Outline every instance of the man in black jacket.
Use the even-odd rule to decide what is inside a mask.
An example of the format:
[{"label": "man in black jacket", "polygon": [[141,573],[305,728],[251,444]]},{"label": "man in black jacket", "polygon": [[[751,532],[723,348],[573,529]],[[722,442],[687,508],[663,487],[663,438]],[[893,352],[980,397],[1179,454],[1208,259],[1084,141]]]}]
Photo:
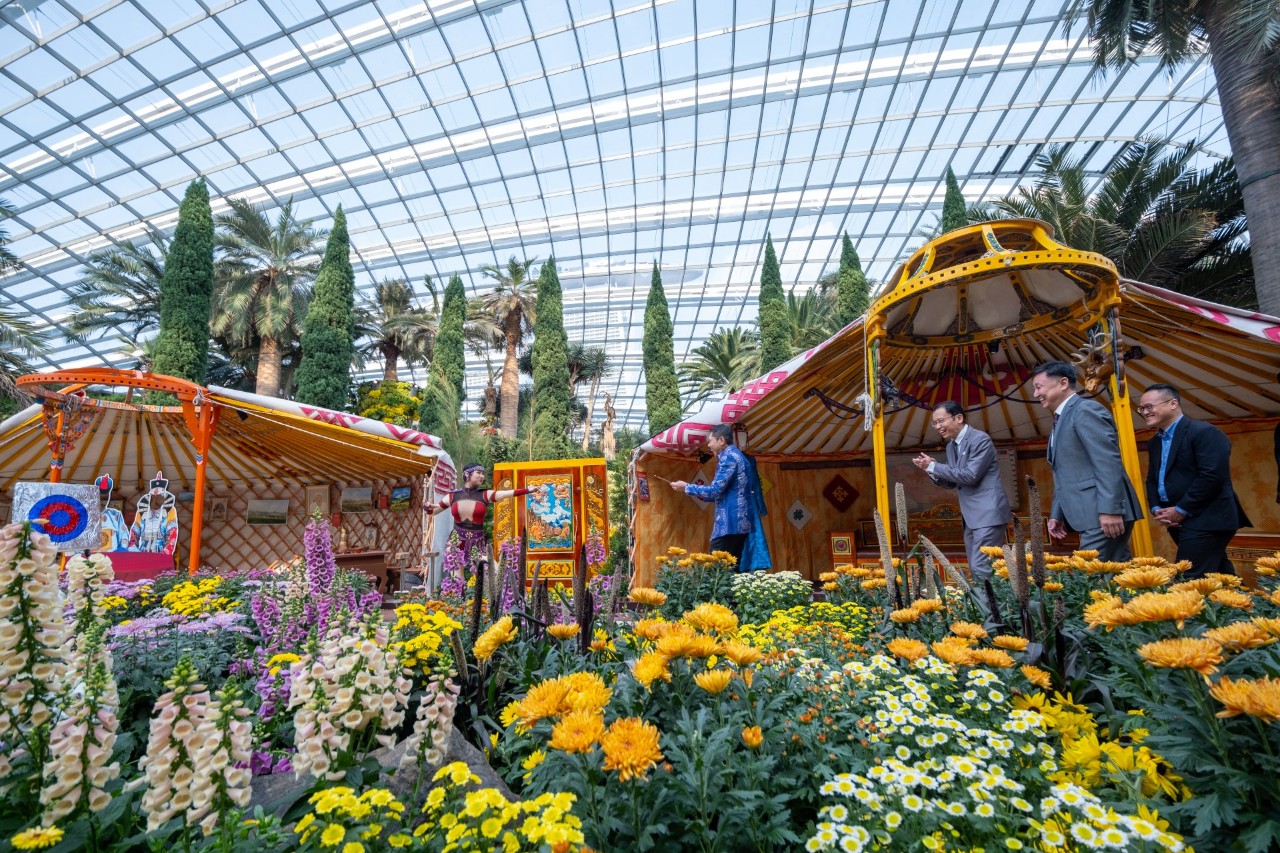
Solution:
[{"label": "man in black jacket", "polygon": [[1235,573],[1226,555],[1227,545],[1238,529],[1251,524],[1234,493],[1230,473],[1231,441],[1222,431],[1210,424],[1183,417],[1178,390],[1169,384],[1154,384],[1146,389],[1137,408],[1148,426],[1158,430],[1148,443],[1149,463],[1146,484],[1148,500],[1154,519],[1165,526],[1177,547],[1177,560],[1190,560],[1192,566],[1184,577],[1198,577],[1210,572]]}]

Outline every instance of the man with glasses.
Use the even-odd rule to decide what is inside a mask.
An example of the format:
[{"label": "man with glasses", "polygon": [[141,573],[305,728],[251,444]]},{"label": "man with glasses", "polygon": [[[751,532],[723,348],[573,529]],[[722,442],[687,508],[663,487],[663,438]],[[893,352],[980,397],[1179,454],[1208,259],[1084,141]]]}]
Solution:
[{"label": "man with glasses", "polygon": [[1211,572],[1234,573],[1234,568],[1226,556],[1227,545],[1239,528],[1251,525],[1233,490],[1230,473],[1231,442],[1223,432],[1211,424],[1183,417],[1178,390],[1169,384],[1153,384],[1143,393],[1137,411],[1156,432],[1148,443],[1149,457],[1146,488],[1153,518],[1166,528],[1177,547],[1177,559],[1191,561],[1191,568],[1182,575],[1191,579]]},{"label": "man with glasses", "polygon": [[994,445],[988,434],[965,423],[965,412],[957,402],[947,401],[934,408],[931,424],[946,442],[946,463],[939,463],[927,454],[921,453],[912,462],[926,472],[934,482],[943,487],[957,490],[964,527],[964,538],[970,573],[975,579],[984,580],[992,576],[990,559],[980,550],[984,546],[1002,546],[1006,544],[1010,505],[1000,478],[998,461]]},{"label": "man with glasses", "polygon": [[1072,530],[1080,534],[1080,549],[1097,550],[1100,560],[1126,562],[1131,556],[1129,540],[1134,522],[1142,516],[1140,502],[1122,463],[1116,427],[1108,410],[1097,402],[1080,397],[1076,392],[1076,374],[1074,366],[1056,360],[1041,365],[1033,370],[1032,394],[1053,416],[1053,427],[1049,437],[1048,456],[1054,479],[1053,499],[1047,526],[1051,538],[1061,540]]}]

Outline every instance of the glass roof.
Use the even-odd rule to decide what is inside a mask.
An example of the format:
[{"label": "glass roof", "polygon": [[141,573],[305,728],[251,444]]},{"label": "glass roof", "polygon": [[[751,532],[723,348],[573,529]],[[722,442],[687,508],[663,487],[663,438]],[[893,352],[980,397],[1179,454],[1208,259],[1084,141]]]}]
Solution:
[{"label": "glass roof", "polygon": [[[953,168],[970,203],[1002,195],[1029,178],[1037,152],[1063,142],[1100,172],[1130,140],[1149,135],[1204,143],[1210,157],[1229,153],[1207,57],[1168,73],[1152,60],[1094,79],[1082,25],[1060,25],[1066,0],[1009,3],[996,0],[740,0],[736,3],[651,0],[11,0],[0,8],[0,193],[17,211],[5,224],[22,267],[4,279],[1,298],[55,328],[69,314],[65,294],[87,254],[115,239],[142,237],[148,225],[171,232],[186,184],[199,174],[207,177],[216,213],[235,195],[274,207],[293,197],[299,213],[325,227],[340,202],[348,216],[358,288],[389,277],[442,282],[459,272],[472,294],[490,288],[477,270],[511,256],[558,260],[569,339],[604,346],[618,369],[601,387],[615,395],[619,426],[645,427],[641,340],[651,264],[658,260],[674,318],[677,361],[719,326],[752,323],[765,234],[772,233],[785,285],[805,288],[838,266],[840,233],[850,232],[870,278],[885,278],[941,211],[946,166]],[[50,368],[119,363],[124,346],[115,338],[55,346]],[[469,354],[468,394],[474,400],[485,384],[484,366]]]}]

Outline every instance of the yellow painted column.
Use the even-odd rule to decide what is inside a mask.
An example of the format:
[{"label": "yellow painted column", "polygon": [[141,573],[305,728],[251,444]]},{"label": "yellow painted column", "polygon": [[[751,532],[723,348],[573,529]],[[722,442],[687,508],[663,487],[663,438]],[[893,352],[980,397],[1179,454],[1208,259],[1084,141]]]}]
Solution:
[{"label": "yellow painted column", "polygon": [[864,358],[866,366],[867,391],[873,402],[872,436],[873,440],[873,468],[875,484],[876,506],[888,531],[890,523],[890,510],[883,405],[879,384],[881,344],[885,336],[883,315],[878,315],[869,322]]},{"label": "yellow painted column", "polygon": [[[1130,543],[1134,557],[1154,556],[1153,543],[1148,520],[1150,515],[1145,496],[1145,491],[1134,427],[1131,406],[1126,382],[1121,381],[1117,371],[1112,374],[1109,382],[1112,415],[1117,429],[1119,448],[1125,469],[1137,495],[1143,517],[1134,523]],[[1102,315],[1102,326],[1107,335],[1111,336],[1114,315],[1111,311]],[[1118,354],[1113,355],[1119,364]]]}]

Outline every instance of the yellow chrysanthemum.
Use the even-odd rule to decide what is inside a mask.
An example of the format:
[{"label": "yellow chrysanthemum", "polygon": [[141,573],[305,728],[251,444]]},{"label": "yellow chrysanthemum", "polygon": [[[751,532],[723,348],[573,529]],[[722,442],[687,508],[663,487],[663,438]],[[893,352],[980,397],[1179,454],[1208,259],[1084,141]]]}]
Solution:
[{"label": "yellow chrysanthemum", "polygon": [[1136,566],[1117,575],[1114,580],[1116,584],[1127,589],[1148,589],[1162,586],[1170,582],[1176,576],[1176,570],[1170,566]]},{"label": "yellow chrysanthemum", "polygon": [[1169,587],[1169,592],[1175,592],[1189,590],[1193,590],[1207,596],[1212,592],[1223,588],[1223,584],[1219,581],[1211,578],[1201,577],[1182,581]]},{"label": "yellow chrysanthemum", "polygon": [[497,621],[478,638],[474,647],[474,654],[478,660],[487,661],[502,645],[515,639],[517,635],[517,629],[511,616],[504,616]]},{"label": "yellow chrysanthemum", "polygon": [[1043,584],[1042,589],[1047,592],[1058,592],[1063,590],[1065,586],[1061,583],[1056,581],[1047,581]]},{"label": "yellow chrysanthemum", "polygon": [[583,710],[566,714],[554,725],[548,746],[569,753],[581,753],[590,751],[599,740],[604,731],[603,719],[600,713]]},{"label": "yellow chrysanthemum", "polygon": [[576,624],[554,624],[547,627],[547,632],[560,641],[571,639],[577,636],[580,630],[580,626]]},{"label": "yellow chrysanthemum", "polygon": [[921,616],[920,612],[913,608],[906,608],[894,610],[890,614],[890,618],[894,623],[905,624],[917,622]]},{"label": "yellow chrysanthemum", "polygon": [[1257,718],[1266,723],[1274,723],[1280,720],[1280,678],[1261,678],[1253,680],[1233,680],[1225,676],[1210,688],[1210,693],[1226,708],[1216,715],[1222,717],[1231,717],[1242,713]]},{"label": "yellow chrysanthemum", "polygon": [[561,678],[567,689],[563,700],[565,712],[583,710],[599,712],[609,703],[612,693],[598,673],[585,671],[572,673]]},{"label": "yellow chrysanthemum", "polygon": [[954,665],[969,665],[973,659],[973,650],[969,648],[966,641],[962,638],[950,637],[933,643],[931,647],[935,655],[940,659]]},{"label": "yellow chrysanthemum", "polygon": [[1025,638],[1012,635],[1000,635],[992,639],[993,645],[999,648],[1011,651],[1024,651],[1030,642]]},{"label": "yellow chrysanthemum", "polygon": [[726,689],[732,678],[732,671],[723,669],[700,672],[695,676],[695,680],[699,687],[712,694],[717,694]]},{"label": "yellow chrysanthemum", "polygon": [[323,831],[320,838],[322,846],[332,847],[342,842],[346,834],[346,830],[342,825],[335,823],[329,823]]},{"label": "yellow chrysanthemum", "polygon": [[1251,622],[1274,637],[1280,637],[1280,618],[1255,617]]},{"label": "yellow chrysanthemum", "polygon": [[975,623],[961,621],[953,622],[950,628],[952,634],[958,636],[976,640],[986,638],[989,634],[982,626]]},{"label": "yellow chrysanthemum", "polygon": [[533,686],[519,704],[519,718],[522,726],[531,727],[541,719],[557,717],[563,712],[568,686],[559,679],[551,679]]},{"label": "yellow chrysanthemum", "polygon": [[838,576],[837,572],[833,571],[828,572],[823,572],[819,574],[819,580],[825,582],[829,582],[837,580]]},{"label": "yellow chrysanthemum", "polygon": [[686,641],[682,654],[685,658],[705,658],[715,655],[721,647],[714,637],[698,635]]},{"label": "yellow chrysanthemum", "polygon": [[1002,547],[998,546],[981,546],[980,551],[985,555],[991,558],[1001,558],[1005,555]]},{"label": "yellow chrysanthemum", "polygon": [[1218,581],[1222,584],[1224,588],[1233,588],[1240,587],[1244,581],[1240,577],[1234,574],[1230,574],[1214,572],[1209,572],[1204,577]]},{"label": "yellow chrysanthemum", "polygon": [[1012,668],[1016,662],[1005,650],[990,648],[971,649],[971,658],[974,663],[999,668]]},{"label": "yellow chrysanthemum", "polygon": [[11,837],[10,842],[16,850],[35,850],[53,846],[59,843],[64,835],[64,831],[55,825],[50,827],[35,827],[22,831]]},{"label": "yellow chrysanthemum", "polygon": [[1231,589],[1224,588],[1213,592],[1209,594],[1208,598],[1217,603],[1239,609],[1250,609],[1253,605],[1253,601],[1250,595]]},{"label": "yellow chrysanthemum", "polygon": [[1095,559],[1099,556],[1099,552],[1097,550],[1089,549],[1075,550],[1072,556],[1087,560],[1091,560]]},{"label": "yellow chrysanthemum", "polygon": [[669,666],[669,658],[658,652],[652,652],[642,656],[636,660],[633,669],[633,676],[645,687],[651,689],[653,681],[660,679],[669,682],[671,681],[671,672]]},{"label": "yellow chrysanthemum", "polygon": [[1126,613],[1137,623],[1160,621],[1174,621],[1180,629],[1186,620],[1200,614],[1204,608],[1204,596],[1197,592],[1186,590],[1175,592],[1161,593],[1153,592],[1141,594],[1130,600],[1125,606]]},{"label": "yellow chrysanthemum", "polygon": [[641,619],[636,621],[632,627],[633,633],[639,638],[651,641],[655,641],[665,635],[667,629],[671,623],[666,622],[660,619]]},{"label": "yellow chrysanthemum", "polygon": [[877,589],[887,587],[887,580],[883,577],[873,577],[860,583],[860,586],[863,590],[870,591]]},{"label": "yellow chrysanthemum", "polygon": [[1020,670],[1030,683],[1042,689],[1050,689],[1051,685],[1051,678],[1050,673],[1038,667],[1030,665],[1022,665]]},{"label": "yellow chrysanthemum", "polygon": [[943,604],[941,600],[936,598],[922,598],[914,602],[912,606],[919,614],[924,615],[943,610]]},{"label": "yellow chrysanthemum", "polygon": [[729,608],[715,603],[705,602],[698,605],[692,610],[684,613],[683,620],[688,624],[699,630],[717,633],[731,633],[737,630],[739,625],[738,617]]},{"label": "yellow chrysanthemum", "polygon": [[600,739],[601,747],[604,754],[603,770],[617,770],[620,781],[625,782],[635,777],[643,778],[664,756],[659,747],[660,733],[656,726],[640,718],[620,718],[610,725]]},{"label": "yellow chrysanthemum", "polygon": [[760,726],[743,727],[741,737],[745,745],[752,749],[758,749],[761,745],[763,741],[763,734]]},{"label": "yellow chrysanthemum", "polygon": [[1218,664],[1222,663],[1222,651],[1220,645],[1212,640],[1201,638],[1176,638],[1152,642],[1139,647],[1138,654],[1152,666],[1164,668],[1191,669],[1207,676],[1215,671]]},{"label": "yellow chrysanthemum", "polygon": [[759,661],[763,655],[758,648],[736,641],[732,641],[721,644],[721,652],[737,666],[749,666]]},{"label": "yellow chrysanthemum", "polygon": [[628,596],[630,600],[638,604],[645,606],[657,607],[666,603],[667,595],[655,589],[647,587],[638,587],[631,590]]},{"label": "yellow chrysanthemum", "polygon": [[1241,621],[1205,631],[1204,636],[1220,644],[1225,648],[1231,651],[1238,651],[1255,648],[1275,642],[1277,638],[1273,636],[1263,627],[1250,621]]},{"label": "yellow chrysanthemum", "polygon": [[896,638],[888,643],[888,651],[894,655],[913,662],[928,655],[929,649],[923,642],[908,638]]}]

